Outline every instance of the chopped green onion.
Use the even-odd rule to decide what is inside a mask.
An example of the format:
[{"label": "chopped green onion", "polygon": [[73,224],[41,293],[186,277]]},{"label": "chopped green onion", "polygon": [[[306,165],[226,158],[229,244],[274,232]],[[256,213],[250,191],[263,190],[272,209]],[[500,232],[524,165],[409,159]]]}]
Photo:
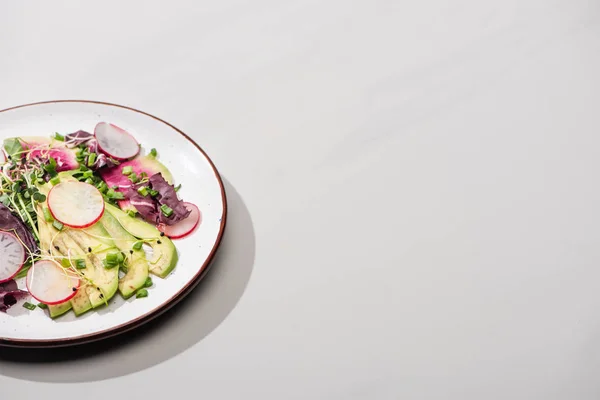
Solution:
[{"label": "chopped green onion", "polygon": [[147,196],[149,192],[148,191],[148,187],[144,186],[141,187],[137,189],[137,191],[140,194],[145,197],[146,196]]},{"label": "chopped green onion", "polygon": [[115,190],[111,189],[109,189],[106,194],[109,199],[121,200],[125,199],[123,193],[119,192],[115,192]]},{"label": "chopped green onion", "polygon": [[142,249],[143,243],[142,241],[138,241],[133,244],[133,249],[137,251]]},{"label": "chopped green onion", "polygon": [[130,217],[135,218],[137,214],[137,211],[132,210],[128,210],[127,213]]},{"label": "chopped green onion", "polygon": [[136,173],[134,172],[128,176],[128,178],[132,183],[136,183],[139,182],[139,179]]},{"label": "chopped green onion", "polygon": [[36,309],[36,305],[33,304],[28,302],[25,302],[23,305],[23,307],[30,310],[34,310]]},{"label": "chopped green onion", "polygon": [[111,263],[117,263],[118,261],[118,253],[110,253],[106,255],[106,260]]},{"label": "chopped green onion", "polygon": [[154,190],[155,189],[150,189],[150,191],[149,191],[151,196],[154,197],[157,195],[158,195],[158,191]]},{"label": "chopped green onion", "polygon": [[65,258],[61,259],[61,265],[65,268],[70,268],[71,266],[71,264],[68,258]]},{"label": "chopped green onion", "polygon": [[123,167],[122,172],[123,175],[130,175],[133,171],[133,170],[132,166],[125,166],[127,167]]},{"label": "chopped green onion", "polygon": [[123,262],[125,258],[124,254],[122,252],[118,252],[120,253],[117,253],[117,261],[119,264],[123,263]]},{"label": "chopped green onion", "polygon": [[60,231],[64,228],[64,225],[60,222],[56,220],[54,220],[52,224],[54,228]]},{"label": "chopped green onion", "polygon": [[38,303],[37,306],[42,309],[46,309],[49,307],[46,304],[42,303]]},{"label": "chopped green onion", "polygon": [[59,141],[65,141],[65,136],[56,132],[54,136],[54,140],[55,139]]},{"label": "chopped green onion", "polygon": [[104,259],[103,262],[104,266],[106,269],[110,269],[116,267],[117,265],[117,263],[115,262],[111,262],[107,259]]},{"label": "chopped green onion", "polygon": [[150,151],[150,156],[155,157],[157,156],[157,150],[154,148],[153,147]]},{"label": "chopped green onion", "polygon": [[101,182],[97,185],[96,186],[98,190],[102,193],[105,193],[108,189],[108,187],[104,181],[99,181]]},{"label": "chopped green onion", "polygon": [[152,277],[148,277],[145,282],[144,285],[144,287],[151,287],[153,284],[153,282],[151,278]]},{"label": "chopped green onion", "polygon": [[143,298],[148,296],[148,292],[147,290],[142,288],[143,289],[139,289],[136,293],[136,298]]},{"label": "chopped green onion", "polygon": [[97,155],[96,153],[90,153],[88,160],[87,166],[92,167],[96,161]]},{"label": "chopped green onion", "polygon": [[60,179],[57,175],[56,177],[54,177],[50,179],[50,183],[53,185],[58,185],[56,184],[60,183]]},{"label": "chopped green onion", "polygon": [[84,269],[86,268],[86,264],[84,259],[79,259],[75,260],[75,268],[78,269]]},{"label": "chopped green onion", "polygon": [[181,188],[182,185],[180,184],[178,185],[174,188],[175,192],[178,192]]},{"label": "chopped green onion", "polygon": [[160,208],[162,212],[166,217],[170,217],[173,213],[173,209],[172,209],[168,206],[164,204],[163,203]]},{"label": "chopped green onion", "polygon": [[44,207],[43,210],[44,218],[46,222],[50,222],[49,223],[54,221],[54,219],[50,211],[47,207]]}]

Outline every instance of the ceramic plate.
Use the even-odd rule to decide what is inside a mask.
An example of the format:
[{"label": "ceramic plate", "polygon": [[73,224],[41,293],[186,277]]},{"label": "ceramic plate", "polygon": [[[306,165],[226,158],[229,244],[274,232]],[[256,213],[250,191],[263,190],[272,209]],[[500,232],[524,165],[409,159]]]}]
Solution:
[{"label": "ceramic plate", "polygon": [[[10,308],[7,313],[0,312],[0,345],[46,347],[69,345],[96,340],[119,334],[141,325],[173,306],[195,287],[206,271],[219,245],[224,231],[226,219],[226,198],[221,178],[211,160],[191,138],[167,122],[144,112],[113,104],[89,101],[54,101],[26,105],[0,111],[0,139],[18,136],[49,136],[55,132],[70,133],[81,129],[92,133],[96,124],[101,121],[110,122],[127,130],[147,149],[156,148],[159,152],[159,160],[169,168],[173,175],[175,184],[183,184],[179,194],[182,199],[197,204],[202,214],[201,224],[191,236],[173,241],[179,252],[179,261],[174,271],[165,280],[153,276],[154,285],[146,298],[124,300],[118,293],[108,305],[77,317],[71,312],[53,320],[42,309],[28,310],[20,304],[28,300],[37,305],[34,299],[26,299]],[[25,288],[24,280],[18,280],[19,288]]]}]

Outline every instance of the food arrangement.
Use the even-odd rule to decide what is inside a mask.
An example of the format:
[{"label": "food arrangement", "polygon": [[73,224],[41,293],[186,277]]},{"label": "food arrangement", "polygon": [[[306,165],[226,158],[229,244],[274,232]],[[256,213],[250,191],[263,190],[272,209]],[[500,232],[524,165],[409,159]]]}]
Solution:
[{"label": "food arrangement", "polygon": [[172,174],[159,160],[156,148],[146,152],[129,132],[111,123],[99,122],[92,133],[82,130],[66,134],[56,133],[50,136],[15,137],[4,139],[0,153],[0,312],[5,312],[21,300],[32,297],[22,305],[30,310],[43,309],[53,319],[72,311],[78,316],[107,305],[117,294],[126,299],[147,297],[153,284],[152,278],[165,279],[177,267],[178,253],[174,242],[189,235],[201,224],[201,213],[197,206],[180,198],[178,194],[181,185],[175,186]]}]

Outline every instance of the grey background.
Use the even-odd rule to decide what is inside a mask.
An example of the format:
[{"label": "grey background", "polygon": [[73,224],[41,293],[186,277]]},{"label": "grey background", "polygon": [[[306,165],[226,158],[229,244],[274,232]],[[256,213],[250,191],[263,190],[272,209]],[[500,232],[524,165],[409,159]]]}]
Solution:
[{"label": "grey background", "polygon": [[276,1],[214,1],[0,2],[0,108],[42,100],[78,98],[116,102],[161,116],[194,137],[213,159],[226,180],[231,203],[230,226],[214,270],[185,303],[145,329],[103,344],[53,352],[18,352],[0,348],[0,398],[46,399],[172,398],[179,389],[209,399],[600,399],[600,247],[598,174],[600,145],[600,3],[580,0]]}]

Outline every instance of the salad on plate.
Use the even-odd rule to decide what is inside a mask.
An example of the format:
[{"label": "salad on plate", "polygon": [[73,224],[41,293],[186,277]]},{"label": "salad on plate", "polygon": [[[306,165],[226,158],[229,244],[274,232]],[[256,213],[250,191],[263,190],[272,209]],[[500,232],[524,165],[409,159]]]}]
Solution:
[{"label": "salad on plate", "polygon": [[22,306],[30,310],[43,309],[49,317],[56,318],[71,311],[78,316],[107,305],[116,294],[130,300],[146,297],[154,279],[165,279],[177,267],[178,255],[174,241],[189,235],[201,224],[201,213],[197,206],[180,198],[171,173],[159,160],[156,149],[145,150],[129,132],[111,123],[99,122],[92,133],[82,130],[66,134],[56,133],[50,136],[13,137],[4,139],[0,153],[0,312],[5,312],[25,298]]}]

